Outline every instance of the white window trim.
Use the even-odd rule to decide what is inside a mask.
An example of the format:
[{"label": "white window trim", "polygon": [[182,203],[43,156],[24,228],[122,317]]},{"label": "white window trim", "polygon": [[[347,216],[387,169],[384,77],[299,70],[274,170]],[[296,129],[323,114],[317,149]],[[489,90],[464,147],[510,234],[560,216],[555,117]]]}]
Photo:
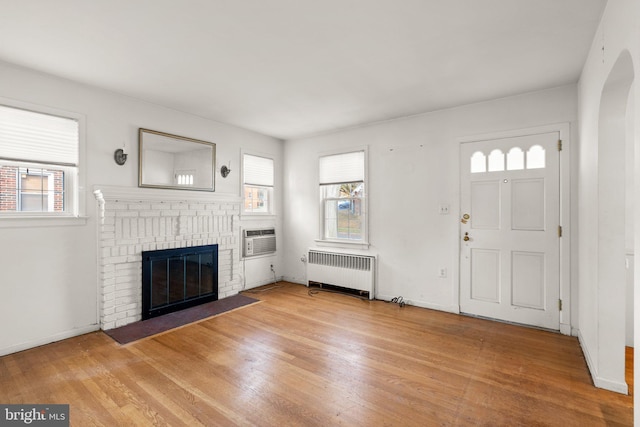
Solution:
[{"label": "white window trim", "polygon": [[361,249],[366,250],[371,246],[369,242],[354,241],[327,239],[322,240],[320,239],[315,239],[314,241],[318,247],[344,248],[355,249]]},{"label": "white window trim", "polygon": [[[241,151],[240,156],[240,196],[242,200],[241,217],[244,218],[261,218],[265,219],[274,218],[277,216],[276,211],[276,207],[277,179],[276,175],[277,167],[277,162],[275,158],[272,154],[253,151]],[[245,185],[244,180],[244,156],[246,155],[266,158],[273,161],[273,175],[274,184],[271,188],[269,202],[269,212],[249,212],[244,210],[245,199],[244,194]],[[258,186],[254,185],[254,187],[266,187],[264,186]]]},{"label": "white window trim", "polygon": [[[319,238],[314,240],[318,246],[352,248],[366,249],[370,247],[369,238],[369,183],[368,179],[369,175],[368,146],[361,146],[357,147],[352,147],[348,149],[332,150],[319,153],[316,160],[316,182],[318,186],[319,206]],[[319,163],[321,157],[357,152],[364,151],[364,192],[362,199],[365,214],[364,217],[364,234],[362,240],[334,239],[325,238],[324,201],[320,190],[319,173]]]},{"label": "white window trim", "polygon": [[[84,225],[87,221],[86,210],[85,182],[86,148],[86,116],[79,113],[37,104],[29,103],[9,98],[0,97],[0,104],[10,107],[72,119],[78,121],[78,163],[75,169],[76,173],[65,177],[66,184],[65,193],[65,202],[68,207],[67,211],[59,213],[51,212],[42,213],[8,212],[0,212],[0,228],[46,226]],[[15,163],[22,166],[27,163]]]}]

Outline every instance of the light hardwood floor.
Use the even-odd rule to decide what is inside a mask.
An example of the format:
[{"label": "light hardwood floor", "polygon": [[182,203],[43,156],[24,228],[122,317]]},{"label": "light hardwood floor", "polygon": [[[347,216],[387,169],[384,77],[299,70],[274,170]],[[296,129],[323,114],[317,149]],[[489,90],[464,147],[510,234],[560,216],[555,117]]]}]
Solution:
[{"label": "light hardwood floor", "polygon": [[632,426],[632,397],[597,389],[593,386],[577,339],[554,333],[379,301],[370,302],[335,294],[309,295],[305,286],[281,283],[281,287],[253,295],[263,302],[122,347],[100,331],[0,358],[0,403],[69,403],[72,426],[166,425],[189,425],[325,426],[342,425],[371,426],[538,426]]}]

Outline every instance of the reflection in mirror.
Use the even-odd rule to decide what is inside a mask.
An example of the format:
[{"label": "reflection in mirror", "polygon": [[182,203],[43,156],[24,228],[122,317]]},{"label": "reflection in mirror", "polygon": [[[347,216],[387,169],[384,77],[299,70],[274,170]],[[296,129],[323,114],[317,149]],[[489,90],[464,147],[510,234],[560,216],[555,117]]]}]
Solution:
[{"label": "reflection in mirror", "polygon": [[139,187],[146,187],[214,191],[215,147],[215,143],[208,142],[159,132],[140,128],[139,133]]}]

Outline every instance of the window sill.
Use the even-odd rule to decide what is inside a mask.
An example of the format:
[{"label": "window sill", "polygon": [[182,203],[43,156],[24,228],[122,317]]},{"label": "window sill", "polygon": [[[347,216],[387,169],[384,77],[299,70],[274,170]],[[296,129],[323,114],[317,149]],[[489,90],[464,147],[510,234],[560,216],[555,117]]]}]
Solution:
[{"label": "window sill", "polygon": [[316,239],[315,241],[318,247],[332,247],[341,248],[360,249],[365,250],[369,249],[370,245],[368,242],[355,242],[340,240],[324,240]]},{"label": "window sill", "polygon": [[27,215],[14,215],[10,216],[0,216],[0,228],[43,227],[83,226],[87,224],[88,217],[84,216],[49,216]]}]

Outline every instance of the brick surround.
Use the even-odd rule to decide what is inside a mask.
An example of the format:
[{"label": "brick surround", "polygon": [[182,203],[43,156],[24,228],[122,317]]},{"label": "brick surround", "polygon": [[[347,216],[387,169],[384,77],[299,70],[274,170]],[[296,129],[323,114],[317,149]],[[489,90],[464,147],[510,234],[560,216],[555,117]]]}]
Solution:
[{"label": "brick surround", "polygon": [[239,293],[241,287],[239,241],[240,235],[239,218],[241,206],[241,198],[233,196],[184,191],[138,189],[100,186],[95,189],[94,194],[98,203],[98,282],[100,297],[100,324],[103,331],[140,320],[142,307],[141,295],[142,269],[142,251],[215,244],[219,244],[219,284],[218,293],[220,299]]}]

